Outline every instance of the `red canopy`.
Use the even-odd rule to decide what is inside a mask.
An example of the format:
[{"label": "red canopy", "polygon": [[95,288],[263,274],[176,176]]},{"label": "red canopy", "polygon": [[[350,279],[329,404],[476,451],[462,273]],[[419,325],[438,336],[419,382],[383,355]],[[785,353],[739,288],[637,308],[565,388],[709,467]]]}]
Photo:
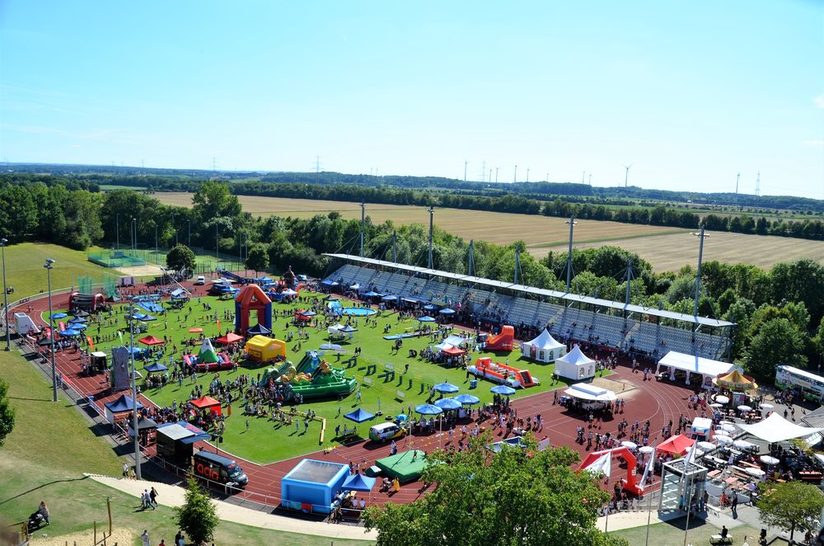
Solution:
[{"label": "red canopy", "polygon": [[465,354],[465,351],[457,347],[451,346],[450,347],[443,349],[442,352],[443,353],[450,356],[459,356]]},{"label": "red canopy", "polygon": [[190,402],[199,409],[209,409],[213,414],[221,415],[222,411],[221,410],[220,402],[213,398],[209,396],[203,396],[203,397],[195,399]]},{"label": "red canopy", "polygon": [[242,340],[244,338],[241,336],[231,332],[223,336],[219,337],[215,339],[215,343],[226,345],[234,343]]},{"label": "red canopy", "polygon": [[695,443],[694,439],[687,438],[686,436],[681,434],[671,437],[660,444],[655,448],[659,451],[670,453],[674,455],[685,455],[691,446]]},{"label": "red canopy", "polygon": [[151,335],[150,335],[143,338],[139,339],[139,342],[145,345],[150,346],[162,345],[166,343],[163,340]]}]

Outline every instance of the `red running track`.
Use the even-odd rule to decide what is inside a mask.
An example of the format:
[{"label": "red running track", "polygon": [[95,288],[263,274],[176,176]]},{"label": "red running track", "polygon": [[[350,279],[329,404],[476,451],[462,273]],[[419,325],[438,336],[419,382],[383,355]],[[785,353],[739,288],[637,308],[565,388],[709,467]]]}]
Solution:
[{"label": "red running track", "polygon": [[[642,373],[633,374],[626,359],[622,359],[610,380],[625,381],[635,387],[625,395],[625,413],[608,422],[601,422],[593,431],[603,434],[607,432],[617,435],[617,424],[624,417],[629,423],[651,421],[649,445],[657,445],[661,440],[661,429],[671,419],[675,424],[683,413],[690,420],[699,413],[688,407],[687,400],[692,391],[682,386],[654,381],[643,381]],[[245,462],[243,466],[250,480],[245,491],[237,492],[236,497],[276,507],[280,501],[280,481],[301,459],[310,458],[344,463],[355,462],[365,468],[374,464],[375,460],[389,455],[389,445],[375,447],[368,443],[361,442],[353,445],[339,447],[330,453],[321,451],[266,465]],[[583,459],[587,452],[584,445],[576,444],[576,427],[586,424],[581,418],[568,414],[565,408],[553,404],[554,393],[550,392],[516,399],[511,403],[520,419],[541,414],[544,426],[542,431],[536,433],[538,438],[548,437],[552,446],[567,446],[579,453]],[[56,365],[65,382],[82,396],[92,398],[101,414],[105,403],[117,397],[121,393],[112,393],[104,375],[89,377],[81,375],[80,354],[69,351],[59,351],[56,355]],[[368,502],[377,503],[390,502],[405,503],[414,501],[423,493],[420,482],[414,482],[402,486],[400,491],[390,497],[374,489]],[[414,448],[430,452],[447,444],[449,436],[444,432],[425,436],[415,436],[398,443],[401,450],[410,447],[409,443],[414,441]],[[18,306],[12,311],[28,312],[30,306],[32,318],[39,322],[40,313],[48,310],[47,298],[43,297]],[[52,296],[53,308],[67,308],[68,294]],[[614,472],[610,485],[625,475],[626,471]],[[215,451],[215,446],[204,442],[199,447]],[[140,399],[145,406],[154,404],[141,394]],[[499,429],[494,432],[497,439],[502,439]],[[456,431],[454,439],[461,435]]]}]

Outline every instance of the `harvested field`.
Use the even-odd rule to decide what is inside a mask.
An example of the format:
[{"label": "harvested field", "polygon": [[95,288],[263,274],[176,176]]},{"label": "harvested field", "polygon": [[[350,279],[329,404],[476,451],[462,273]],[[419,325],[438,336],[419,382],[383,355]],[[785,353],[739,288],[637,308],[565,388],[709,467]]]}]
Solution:
[{"label": "harvested field", "polygon": [[[466,239],[482,240],[499,244],[506,244],[523,239],[535,253],[545,254],[551,246],[567,243],[569,229],[565,219],[533,215],[502,213],[455,209],[435,209],[435,223],[439,228]],[[301,199],[286,199],[265,197],[238,196],[244,211],[261,216],[277,215],[304,218],[336,211],[346,218],[360,218],[360,207],[358,203]],[[681,229],[655,226],[626,224],[611,222],[580,222],[575,229],[575,241],[580,242],[601,242],[613,239],[687,232]],[[367,204],[366,212],[375,224],[390,220],[397,224],[428,224],[428,214],[425,208],[410,206]],[[161,202],[181,206],[191,206],[191,194],[169,192],[154,194]]]},{"label": "harvested field", "polygon": [[[569,229],[564,219],[540,216],[453,209],[436,209],[435,222],[438,227],[466,239],[482,240],[499,244],[507,244],[523,239],[532,255],[543,257],[550,251],[566,251]],[[690,230],[666,227],[583,220],[576,225],[574,235],[576,248],[596,247],[608,244],[622,247],[638,254],[652,264],[656,271],[674,271],[685,265],[696,265],[698,248],[697,239],[690,237]],[[767,268],[777,263],[808,257],[824,264],[824,242],[778,237],[712,232],[706,241],[704,259],[733,263],[749,263]],[[248,196],[238,196],[244,210],[259,216],[278,215],[304,218],[337,210],[344,218],[360,218],[359,203],[301,199],[288,199]],[[397,224],[428,223],[428,214],[422,206],[367,205],[367,214],[375,224],[390,219]],[[191,193],[165,192],[154,195],[163,203],[191,207]]]},{"label": "harvested field", "polygon": [[[779,262],[788,262],[803,258],[808,258],[824,264],[824,241],[817,241],[771,236],[762,236],[723,232],[707,232],[709,236],[705,241],[703,260],[708,261],[715,260],[728,263],[747,263],[756,265],[766,269]],[[694,266],[697,264],[698,248],[698,239],[685,233],[659,235],[637,238],[629,238],[614,240],[608,243],[638,254],[651,263],[656,271],[675,271],[687,264]],[[596,247],[606,243],[576,242],[576,248]],[[558,245],[552,249],[560,252],[566,249],[564,245]]]}]

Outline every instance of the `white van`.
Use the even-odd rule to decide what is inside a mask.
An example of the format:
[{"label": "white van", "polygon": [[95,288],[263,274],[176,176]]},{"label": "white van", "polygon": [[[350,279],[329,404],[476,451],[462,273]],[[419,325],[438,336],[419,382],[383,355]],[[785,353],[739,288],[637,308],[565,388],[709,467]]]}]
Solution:
[{"label": "white van", "polygon": [[193,283],[196,285],[205,285],[205,276],[201,275],[199,276],[197,276],[196,281]]},{"label": "white van", "polygon": [[392,422],[387,422],[370,427],[369,432],[369,439],[375,442],[383,442],[394,439],[401,438],[407,434],[407,429],[396,423]]}]

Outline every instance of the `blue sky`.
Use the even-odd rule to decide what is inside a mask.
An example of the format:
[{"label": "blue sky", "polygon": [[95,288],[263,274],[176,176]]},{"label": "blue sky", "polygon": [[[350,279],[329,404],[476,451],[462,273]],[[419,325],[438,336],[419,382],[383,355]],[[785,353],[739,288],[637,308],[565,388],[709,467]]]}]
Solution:
[{"label": "blue sky", "polygon": [[753,193],[758,170],[763,194],[792,194],[824,199],[824,2],[819,0],[512,2],[375,2],[176,1],[119,2],[3,0],[0,4],[0,160],[211,168],[213,157],[219,169],[314,170],[317,155],[322,169],[353,173],[436,175],[462,178],[468,161],[468,178],[513,180],[517,163],[518,179],[564,181],[588,181],[601,186],[623,185],[625,164],[631,164],[629,183],[647,188],[734,191],[736,174],[741,173],[741,192]]}]

